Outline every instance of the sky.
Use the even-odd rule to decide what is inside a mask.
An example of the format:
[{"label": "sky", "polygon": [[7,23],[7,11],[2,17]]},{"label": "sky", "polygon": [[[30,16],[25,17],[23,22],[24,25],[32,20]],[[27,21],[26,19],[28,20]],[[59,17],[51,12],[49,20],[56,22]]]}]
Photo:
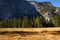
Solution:
[{"label": "sky", "polygon": [[60,7],[60,0],[36,0],[35,1],[40,2],[44,2],[45,1],[50,2],[54,5],[52,6]]}]

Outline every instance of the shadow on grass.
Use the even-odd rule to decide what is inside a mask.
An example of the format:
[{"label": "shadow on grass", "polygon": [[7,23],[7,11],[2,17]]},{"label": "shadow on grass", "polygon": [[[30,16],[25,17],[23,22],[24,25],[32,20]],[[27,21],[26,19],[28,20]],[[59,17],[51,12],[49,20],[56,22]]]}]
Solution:
[{"label": "shadow on grass", "polygon": [[22,36],[33,35],[38,34],[38,32],[30,32],[24,31],[20,31],[10,32],[6,31],[4,32],[0,32],[1,35],[8,35],[13,34],[11,35],[18,34]]}]

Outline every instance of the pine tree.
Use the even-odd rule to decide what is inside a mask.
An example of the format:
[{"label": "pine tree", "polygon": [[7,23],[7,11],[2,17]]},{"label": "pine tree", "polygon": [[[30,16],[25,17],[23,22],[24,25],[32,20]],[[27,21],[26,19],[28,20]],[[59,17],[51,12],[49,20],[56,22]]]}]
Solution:
[{"label": "pine tree", "polygon": [[2,28],[2,21],[0,21],[0,28]]},{"label": "pine tree", "polygon": [[13,20],[13,28],[16,28],[17,26],[17,19],[15,17]]},{"label": "pine tree", "polygon": [[41,17],[37,16],[37,18],[35,20],[35,26],[38,27],[42,27],[42,21]]},{"label": "pine tree", "polygon": [[13,23],[14,25],[13,20],[14,19],[10,19],[8,23],[10,28],[13,28]]},{"label": "pine tree", "polygon": [[17,23],[18,28],[21,28],[22,26],[22,21],[23,20],[19,19],[18,18]]},{"label": "pine tree", "polygon": [[33,22],[31,18],[28,20],[28,27],[32,28],[33,24]]},{"label": "pine tree", "polygon": [[2,26],[5,28],[9,27],[8,26],[8,21],[9,20],[6,19],[2,20]]},{"label": "pine tree", "polygon": [[23,23],[22,21],[22,26],[23,28],[27,27],[28,23],[28,19],[27,16],[24,16]]},{"label": "pine tree", "polygon": [[32,23],[32,28],[36,27],[35,26],[35,17],[34,15],[31,23]]},{"label": "pine tree", "polygon": [[54,23],[55,27],[60,27],[60,15],[57,14],[54,18]]}]

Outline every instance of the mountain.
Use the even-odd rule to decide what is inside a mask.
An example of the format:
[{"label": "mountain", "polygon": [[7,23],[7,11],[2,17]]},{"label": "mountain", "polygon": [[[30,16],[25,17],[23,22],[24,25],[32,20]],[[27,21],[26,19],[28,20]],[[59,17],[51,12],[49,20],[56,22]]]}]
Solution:
[{"label": "mountain", "polygon": [[29,18],[33,17],[33,16],[37,17],[35,16],[42,16],[45,20],[49,20],[48,21],[53,19],[53,17],[57,14],[55,13],[59,13],[60,15],[60,8],[55,7],[49,2],[39,2],[33,1],[19,0],[0,0],[0,19],[9,19],[18,18],[22,18],[27,15]]}]

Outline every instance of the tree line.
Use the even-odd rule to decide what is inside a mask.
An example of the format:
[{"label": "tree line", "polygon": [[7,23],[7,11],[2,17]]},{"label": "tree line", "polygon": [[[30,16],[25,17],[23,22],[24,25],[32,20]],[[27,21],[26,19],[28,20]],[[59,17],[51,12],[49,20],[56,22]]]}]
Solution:
[{"label": "tree line", "polygon": [[26,16],[25,15],[23,19],[18,18],[20,19],[13,18],[15,19],[6,19],[0,20],[0,28],[35,28],[48,27],[60,27],[60,15],[56,15],[53,19],[54,19],[53,23],[52,21],[48,22],[48,21],[43,22],[42,19],[43,21],[42,17],[39,16],[31,18],[30,19]]},{"label": "tree line", "polygon": [[30,28],[37,27],[42,27],[41,17],[39,16],[35,17],[37,18],[34,17],[29,19],[27,16],[26,17],[25,15],[23,19],[18,18],[20,19],[13,18],[15,19],[4,19],[0,21],[0,28],[28,28],[26,27]]}]

